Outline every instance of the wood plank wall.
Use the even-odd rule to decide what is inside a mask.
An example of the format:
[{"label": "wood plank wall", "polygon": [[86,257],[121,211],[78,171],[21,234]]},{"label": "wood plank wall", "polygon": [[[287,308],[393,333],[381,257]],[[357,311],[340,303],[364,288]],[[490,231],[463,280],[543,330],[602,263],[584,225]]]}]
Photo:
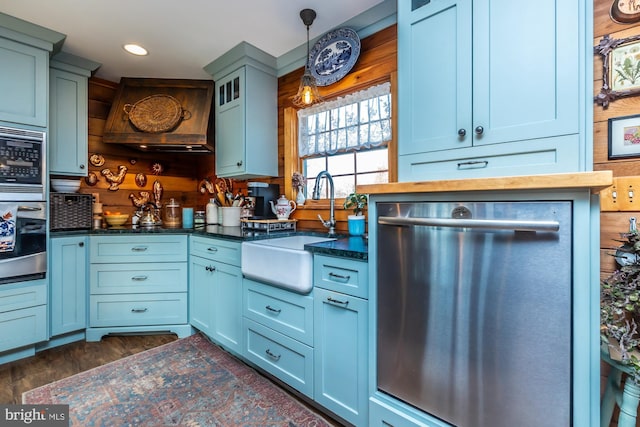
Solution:
[{"label": "wood plank wall", "polygon": [[[100,167],[89,165],[89,171],[95,173],[100,181],[94,186],[89,186],[82,178],[80,193],[97,193],[104,210],[118,211],[131,214],[136,210],[128,195],[139,197],[141,191],[152,192],[153,183],[158,180],[164,189],[162,199],[163,204],[174,198],[183,206],[189,206],[203,211],[208,198],[198,191],[198,185],[201,179],[208,177],[213,178],[214,156],[205,154],[146,153],[124,146],[103,143],[102,138],[107,117],[119,83],[93,77],[89,81],[89,155],[100,154],[105,158],[105,164]],[[121,164],[128,168],[124,181],[117,191],[108,190],[109,185],[100,172],[106,167],[115,173]],[[136,173],[144,173],[147,177],[147,185],[139,188],[134,180]],[[164,172],[158,175],[152,174],[151,165],[159,162],[164,168]]]},{"label": "wood plank wall", "polygon": [[[612,170],[615,177],[640,175],[640,158],[608,160],[608,118],[640,114],[640,97],[630,97],[616,100],[610,103],[609,107],[605,109],[594,103],[594,170]],[[628,230],[630,216],[639,217],[640,212],[625,211],[623,212],[601,212],[600,242],[601,254],[601,278],[608,277],[616,268],[616,262],[611,255],[616,247],[622,244],[618,241],[621,232]],[[623,38],[640,33],[640,23],[632,24],[619,24],[611,20],[609,13],[613,0],[594,0],[594,35],[593,46],[598,45],[603,36],[608,34],[613,38]],[[602,60],[600,55],[594,55],[594,95],[598,94],[602,87]],[[609,371],[609,366],[601,361],[601,394],[604,388]],[[617,425],[617,410],[610,425]],[[640,427],[640,419],[636,425]]]},{"label": "wood plank wall", "polygon": [[[594,103],[594,170],[612,170],[615,177],[640,175],[640,157],[626,159],[608,160],[608,118],[640,114],[640,97],[628,97],[615,100],[605,109]],[[606,277],[617,268],[615,262],[611,255],[612,249],[620,245],[618,241],[620,233],[629,229],[629,218],[633,216],[640,218],[640,212],[627,211],[623,212],[601,212],[601,277]],[[640,34],[640,23],[630,24],[618,24],[611,19],[609,13],[613,0],[594,0],[594,35],[593,46],[598,45],[603,36],[608,34],[613,38],[618,39]],[[598,94],[602,87],[602,56],[595,54],[594,59],[594,95]]]}]

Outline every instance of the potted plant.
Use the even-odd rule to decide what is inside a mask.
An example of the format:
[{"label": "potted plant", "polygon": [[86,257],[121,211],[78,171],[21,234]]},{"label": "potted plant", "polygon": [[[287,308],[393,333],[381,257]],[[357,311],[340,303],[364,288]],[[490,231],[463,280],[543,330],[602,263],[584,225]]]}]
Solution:
[{"label": "potted plant", "polygon": [[620,265],[619,269],[601,282],[600,321],[601,340],[608,348],[611,359],[619,361],[630,366],[634,371],[633,379],[636,384],[640,385],[640,336],[638,332],[638,321],[640,317],[640,235],[636,229],[621,235],[627,241],[616,251],[616,259]]},{"label": "potted plant", "polygon": [[345,199],[343,206],[346,209],[353,209],[354,214],[348,216],[348,226],[349,234],[355,236],[360,236],[364,234],[365,228],[365,218],[363,211],[366,207],[368,203],[367,195],[354,192],[351,192]]}]

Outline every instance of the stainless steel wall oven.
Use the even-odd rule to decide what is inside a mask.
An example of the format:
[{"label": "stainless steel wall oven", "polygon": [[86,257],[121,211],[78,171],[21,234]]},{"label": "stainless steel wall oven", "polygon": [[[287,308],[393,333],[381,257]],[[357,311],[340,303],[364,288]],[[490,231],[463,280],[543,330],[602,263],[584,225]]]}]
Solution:
[{"label": "stainless steel wall oven", "polygon": [[0,201],[45,201],[45,152],[45,132],[12,128],[0,126]]},{"label": "stainless steel wall oven", "polygon": [[[42,278],[46,276],[47,263],[46,242],[46,202],[21,201],[5,203],[0,201],[0,217],[5,217],[0,220],[0,284],[17,282]],[[11,217],[15,216],[12,222]]]}]

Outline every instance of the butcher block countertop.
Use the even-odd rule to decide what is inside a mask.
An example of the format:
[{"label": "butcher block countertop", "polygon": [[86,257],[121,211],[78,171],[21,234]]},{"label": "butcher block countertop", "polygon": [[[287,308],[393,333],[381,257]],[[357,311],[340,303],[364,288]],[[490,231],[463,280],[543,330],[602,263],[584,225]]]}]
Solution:
[{"label": "butcher block countertop", "polygon": [[613,171],[594,171],[590,172],[518,176],[446,180],[415,182],[404,182],[381,184],[361,185],[357,186],[357,192],[372,195],[377,194],[422,193],[505,190],[530,190],[553,189],[572,189],[589,188],[593,194],[597,193],[613,184]]}]

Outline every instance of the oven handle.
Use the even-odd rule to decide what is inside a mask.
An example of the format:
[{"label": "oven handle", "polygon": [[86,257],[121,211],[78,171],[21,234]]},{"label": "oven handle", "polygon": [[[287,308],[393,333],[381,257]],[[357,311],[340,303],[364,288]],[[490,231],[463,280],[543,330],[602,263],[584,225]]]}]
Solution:
[{"label": "oven handle", "polygon": [[431,218],[419,218],[382,216],[378,218],[378,224],[385,225],[431,226],[442,227],[467,228],[504,230],[523,231],[540,231],[555,232],[559,231],[560,226],[558,221],[536,221],[514,220],[494,220],[472,219]]},{"label": "oven handle", "polygon": [[18,211],[30,211],[28,212],[40,211],[43,209],[39,207],[25,206],[18,206]]}]

